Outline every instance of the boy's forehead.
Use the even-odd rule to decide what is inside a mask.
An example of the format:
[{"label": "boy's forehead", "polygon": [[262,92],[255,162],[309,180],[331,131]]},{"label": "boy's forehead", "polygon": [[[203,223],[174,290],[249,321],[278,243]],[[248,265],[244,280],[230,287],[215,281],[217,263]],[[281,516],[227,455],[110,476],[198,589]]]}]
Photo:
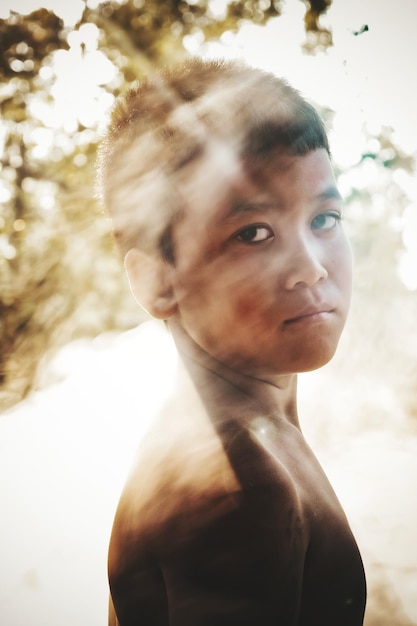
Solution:
[{"label": "boy's forehead", "polygon": [[177,173],[178,185],[181,195],[185,196],[186,203],[192,205],[203,197],[210,200],[213,210],[218,201],[228,200],[237,203],[253,194],[261,195],[268,192],[291,168],[302,156],[294,155],[287,149],[283,149],[274,155],[267,164],[263,159],[248,159],[244,152],[244,143],[216,137],[212,137],[207,140],[197,154]]},{"label": "boy's forehead", "polygon": [[218,212],[241,197],[248,196],[254,183],[246,169],[238,144],[216,138],[212,138],[205,142],[204,147],[195,159],[187,164],[179,174],[178,179],[178,188],[184,201],[184,206],[189,208],[198,213],[205,212],[215,217]]},{"label": "boy's forehead", "polygon": [[[307,202],[324,202],[330,198],[341,199],[327,152],[323,149],[313,150],[304,155],[294,155],[289,150],[285,150],[275,156],[269,163],[259,162],[247,162],[238,147],[226,143],[212,141],[183,175],[182,183],[179,187],[184,209],[183,215],[188,215],[197,220],[201,218],[214,225],[237,219],[246,213],[253,213],[265,206],[284,207],[290,201],[294,201],[299,194]],[[320,158],[309,158],[316,154],[320,154]]]}]

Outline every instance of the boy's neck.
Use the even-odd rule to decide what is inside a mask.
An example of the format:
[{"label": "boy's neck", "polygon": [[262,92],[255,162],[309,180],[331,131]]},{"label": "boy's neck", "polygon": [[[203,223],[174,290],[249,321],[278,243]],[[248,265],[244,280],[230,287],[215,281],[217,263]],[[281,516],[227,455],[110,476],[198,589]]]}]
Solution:
[{"label": "boy's neck", "polygon": [[202,399],[212,406],[211,414],[214,419],[217,412],[222,413],[222,409],[238,414],[240,419],[250,425],[253,420],[261,416],[275,422],[285,422],[290,423],[299,428],[299,423],[297,411],[297,374],[268,377],[251,375],[221,363],[199,346],[185,331],[179,323],[170,321],[168,326],[186,369],[195,384]]}]

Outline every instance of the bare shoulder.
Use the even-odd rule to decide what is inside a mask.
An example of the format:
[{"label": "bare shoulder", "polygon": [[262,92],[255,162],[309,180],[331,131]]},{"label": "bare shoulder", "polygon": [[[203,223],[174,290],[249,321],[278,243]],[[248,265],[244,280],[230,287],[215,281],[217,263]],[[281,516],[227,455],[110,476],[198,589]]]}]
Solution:
[{"label": "bare shoulder", "polygon": [[[212,517],[219,514],[224,510],[234,506],[235,494],[239,492],[240,486],[220,439],[212,425],[197,394],[182,388],[169,400],[142,442],[135,462],[121,496],[115,520],[115,528],[119,534],[130,535],[154,535],[160,532],[165,534],[167,525],[174,519],[179,519],[187,513],[187,524],[192,524],[193,516],[198,516],[198,523],[202,522],[202,517]],[[155,537],[155,541],[160,542],[160,537]]]},{"label": "bare shoulder", "polygon": [[301,600],[303,565],[307,542],[306,524],[296,484],[285,467],[277,464],[274,480],[270,480],[268,467],[253,455],[253,441],[246,429],[232,430],[225,439],[197,413],[198,419],[186,427],[186,414],[176,415],[175,426],[171,430],[172,404],[156,430],[150,433],[140,458],[122,496],[115,522],[110,549],[109,564],[112,593],[119,614],[131,616],[148,615],[165,606],[169,597],[169,619],[161,623],[180,623],[186,626],[202,623],[212,615],[212,623],[224,626],[238,623],[243,626],[261,623],[267,626],[277,623],[296,624],[296,616]]},{"label": "bare shoulder", "polygon": [[[181,388],[166,406],[143,442],[135,465],[122,492],[114,523],[109,556],[112,571],[127,567],[127,560],[143,558],[140,546],[146,546],[147,554],[160,561],[176,546],[183,547],[195,541],[204,541],[205,534],[215,533],[217,538],[224,537],[226,543],[233,544],[237,529],[245,527],[251,546],[260,548],[259,544],[273,541],[278,550],[293,549],[296,541],[299,551],[305,549],[308,539],[308,526],[299,487],[285,464],[267,454],[255,441],[252,433],[233,418],[223,424],[224,428],[215,428],[196,391]],[[135,546],[134,552],[129,546]]]},{"label": "bare shoulder", "polygon": [[[188,559],[190,542],[201,536],[200,530],[211,527],[235,508],[239,485],[216,433],[207,420],[197,398],[179,391],[168,403],[141,444],[137,460],[122,492],[113,525],[108,558],[109,579],[114,606],[121,624],[151,623],[157,626],[170,623],[167,615],[166,566],[167,561],[176,561],[178,567]],[[197,551],[203,559],[204,550],[201,546]]]}]

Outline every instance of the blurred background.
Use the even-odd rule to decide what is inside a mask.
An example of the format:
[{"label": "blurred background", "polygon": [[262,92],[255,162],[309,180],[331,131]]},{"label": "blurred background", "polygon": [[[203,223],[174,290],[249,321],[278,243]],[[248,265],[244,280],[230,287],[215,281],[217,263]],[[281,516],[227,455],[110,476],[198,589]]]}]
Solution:
[{"label": "blurred background", "polygon": [[107,608],[106,549],[115,504],[133,451],[169,388],[175,354],[161,327],[147,318],[134,302],[95,190],[95,153],[115,98],[154,69],[192,56],[242,58],[286,78],[319,108],[329,130],[334,164],[346,206],[346,224],[356,260],[352,313],[336,357],[324,370],[300,377],[300,411],[303,428],[342,500],[361,548],[368,574],[369,596],[366,626],[409,626],[417,624],[417,264],[417,96],[414,80],[416,5],[414,0],[274,0],[123,0],[101,3],[96,0],[0,0],[0,457],[0,622],[6,626],[105,625]]}]

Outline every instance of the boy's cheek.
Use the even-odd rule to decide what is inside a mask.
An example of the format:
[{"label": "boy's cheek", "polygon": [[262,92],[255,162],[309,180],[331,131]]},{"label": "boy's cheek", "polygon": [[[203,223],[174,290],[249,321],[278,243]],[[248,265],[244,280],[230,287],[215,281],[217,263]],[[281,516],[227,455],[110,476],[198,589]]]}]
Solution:
[{"label": "boy's cheek", "polygon": [[351,297],[352,293],[353,273],[353,261],[352,252],[350,244],[346,238],[343,246],[341,248],[341,252],[340,256],[336,261],[336,267],[338,268],[339,276],[339,281],[345,294],[348,301],[350,302]]}]

